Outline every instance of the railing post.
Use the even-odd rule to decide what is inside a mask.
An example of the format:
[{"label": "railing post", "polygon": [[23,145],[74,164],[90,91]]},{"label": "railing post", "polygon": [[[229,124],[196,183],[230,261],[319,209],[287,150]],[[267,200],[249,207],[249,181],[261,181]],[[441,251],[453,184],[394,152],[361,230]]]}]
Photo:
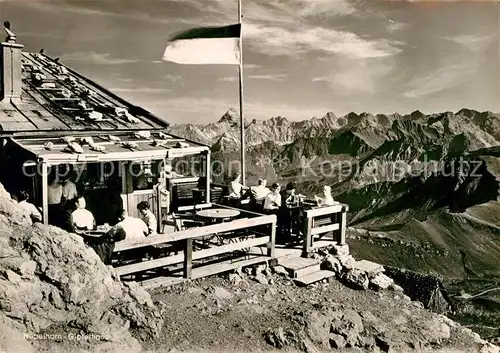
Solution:
[{"label": "railing post", "polygon": [[344,245],[346,242],[346,230],[347,216],[347,212],[348,208],[345,206],[343,206],[341,212],[339,224],[339,237],[338,239],[339,245]]},{"label": "railing post", "polygon": [[275,249],[276,231],[277,221],[275,217],[271,225],[271,230],[270,241],[269,246],[267,252],[267,256],[272,257],[272,259],[275,255]]},{"label": "railing post", "polygon": [[192,238],[188,238],[185,242],[184,257],[183,269],[184,273],[184,278],[189,279],[191,279],[192,271]]},{"label": "railing post", "polygon": [[313,217],[305,215],[307,216],[304,220],[303,225],[303,234],[304,238],[303,251],[303,255],[305,256],[309,253],[311,252],[312,244],[312,240],[311,232],[313,221]]}]

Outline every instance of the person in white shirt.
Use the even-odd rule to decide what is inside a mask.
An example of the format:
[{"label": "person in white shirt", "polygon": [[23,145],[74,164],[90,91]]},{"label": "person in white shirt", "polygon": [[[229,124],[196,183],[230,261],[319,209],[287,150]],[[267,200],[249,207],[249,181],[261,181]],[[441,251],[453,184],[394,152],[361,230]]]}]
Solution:
[{"label": "person in white shirt", "polygon": [[151,212],[149,204],[147,201],[141,201],[137,206],[138,212],[139,210],[140,219],[147,225],[148,229],[148,235],[156,233],[157,229],[157,220],[153,212]]},{"label": "person in white shirt", "polygon": [[48,216],[49,224],[56,226],[61,226],[63,222],[62,221],[62,209],[61,205],[62,197],[62,186],[57,177],[50,173],[51,180],[49,183],[47,190],[48,206]]},{"label": "person in white shirt", "polygon": [[74,200],[78,195],[77,187],[76,187],[75,183],[68,178],[63,181],[62,186],[62,202],[65,203]]},{"label": "person in white shirt", "polygon": [[120,218],[119,216],[120,221],[116,224],[114,228],[123,230],[125,234],[125,239],[138,239],[146,237],[148,234],[148,228],[145,222],[138,218],[128,216],[128,214],[125,210],[121,210],[120,213]]},{"label": "person in white shirt", "polygon": [[323,191],[323,198],[315,196],[315,200],[317,201],[320,206],[331,206],[335,205],[340,204],[339,202],[335,201],[334,200],[331,194],[331,187],[327,185],[325,185]]},{"label": "person in white shirt", "polygon": [[258,201],[263,200],[264,200],[269,193],[270,193],[270,189],[266,186],[267,182],[265,179],[259,179],[258,181],[258,185],[253,187],[251,187],[251,192],[254,199]]},{"label": "person in white shirt", "polygon": [[86,202],[84,197],[80,196],[76,201],[76,205],[77,209],[73,211],[70,218],[71,220],[71,226],[74,232],[78,234],[82,234],[86,231],[94,229],[96,224],[95,219],[92,213],[86,209]]},{"label": "person in white shirt", "polygon": [[18,206],[21,208],[28,214],[33,222],[41,222],[42,220],[42,216],[40,212],[35,205],[27,201],[29,197],[28,193],[25,191],[20,191],[18,195],[17,194]]},{"label": "person in white shirt", "polygon": [[275,183],[271,186],[271,190],[270,192],[266,197],[264,203],[264,211],[267,213],[275,213],[280,209],[281,205],[280,185],[276,183]]},{"label": "person in white shirt", "polygon": [[236,174],[236,175],[230,183],[229,186],[229,197],[235,199],[240,199],[247,195],[242,194],[244,190],[248,191],[248,187],[244,186],[241,182],[241,174]]}]

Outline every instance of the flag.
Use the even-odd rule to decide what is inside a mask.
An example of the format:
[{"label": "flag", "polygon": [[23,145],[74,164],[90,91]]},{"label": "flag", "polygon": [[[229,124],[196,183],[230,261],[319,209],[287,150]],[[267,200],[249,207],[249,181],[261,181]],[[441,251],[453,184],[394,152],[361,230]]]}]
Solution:
[{"label": "flag", "polygon": [[195,28],[176,35],[169,40],[163,56],[163,61],[169,61],[181,64],[240,64],[240,51],[241,23],[223,27],[207,27]]}]

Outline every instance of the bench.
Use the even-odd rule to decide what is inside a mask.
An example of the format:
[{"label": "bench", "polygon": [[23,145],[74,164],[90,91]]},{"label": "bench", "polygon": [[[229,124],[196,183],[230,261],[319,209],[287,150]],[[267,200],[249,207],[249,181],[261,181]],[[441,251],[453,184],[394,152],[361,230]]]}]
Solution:
[{"label": "bench", "polygon": [[[181,244],[175,255],[160,257],[145,261],[115,267],[116,274],[123,276],[155,269],[160,269],[171,265],[182,264],[183,278],[188,279],[192,278],[193,261],[231,253],[238,251],[245,251],[250,248],[267,246],[267,255],[256,255],[260,261],[266,261],[274,256],[275,234],[276,216],[271,215],[241,219],[230,222],[182,230],[175,233],[152,235],[143,239],[128,239],[115,243],[114,254],[131,250],[136,250],[166,244]],[[193,249],[193,241],[203,237],[237,231],[246,230],[249,236],[256,236],[249,239],[245,237],[239,237],[230,243],[199,250]],[[254,233],[249,229],[258,227],[269,224],[270,230],[268,234]],[[215,272],[206,270],[205,276],[228,270],[227,266],[222,266]]]}]

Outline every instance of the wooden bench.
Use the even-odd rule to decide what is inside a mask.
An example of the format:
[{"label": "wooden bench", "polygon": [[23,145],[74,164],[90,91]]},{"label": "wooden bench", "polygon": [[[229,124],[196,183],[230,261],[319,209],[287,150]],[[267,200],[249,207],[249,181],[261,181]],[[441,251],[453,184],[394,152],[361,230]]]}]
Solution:
[{"label": "wooden bench", "polygon": [[[160,269],[170,265],[174,265],[182,263],[183,277],[190,280],[192,273],[193,261],[225,254],[265,245],[267,248],[267,256],[259,255],[262,261],[266,261],[274,256],[275,236],[276,216],[272,215],[266,215],[253,218],[248,218],[240,219],[230,222],[211,225],[183,230],[174,233],[153,235],[142,239],[127,239],[116,243],[114,253],[118,253],[130,250],[147,248],[162,244],[184,242],[182,254],[178,254],[126,265],[115,267],[116,272],[121,276],[127,275],[154,269]],[[243,230],[247,230],[251,233],[251,228],[263,225],[271,225],[269,234],[256,234],[254,238],[248,239],[241,238],[240,240],[227,244],[212,247],[196,251],[193,251],[193,240],[216,234],[221,234],[233,231]],[[215,273],[208,271],[205,275],[211,275],[226,270],[224,266],[220,266]]]},{"label": "wooden bench", "polygon": [[345,244],[345,232],[347,217],[348,205],[333,205],[335,206],[330,206],[311,209],[304,212],[305,216],[303,225],[304,245],[303,250],[304,254],[310,253],[314,246],[314,238],[317,237],[322,238],[327,234],[332,233],[331,241],[335,241],[339,244]]}]

